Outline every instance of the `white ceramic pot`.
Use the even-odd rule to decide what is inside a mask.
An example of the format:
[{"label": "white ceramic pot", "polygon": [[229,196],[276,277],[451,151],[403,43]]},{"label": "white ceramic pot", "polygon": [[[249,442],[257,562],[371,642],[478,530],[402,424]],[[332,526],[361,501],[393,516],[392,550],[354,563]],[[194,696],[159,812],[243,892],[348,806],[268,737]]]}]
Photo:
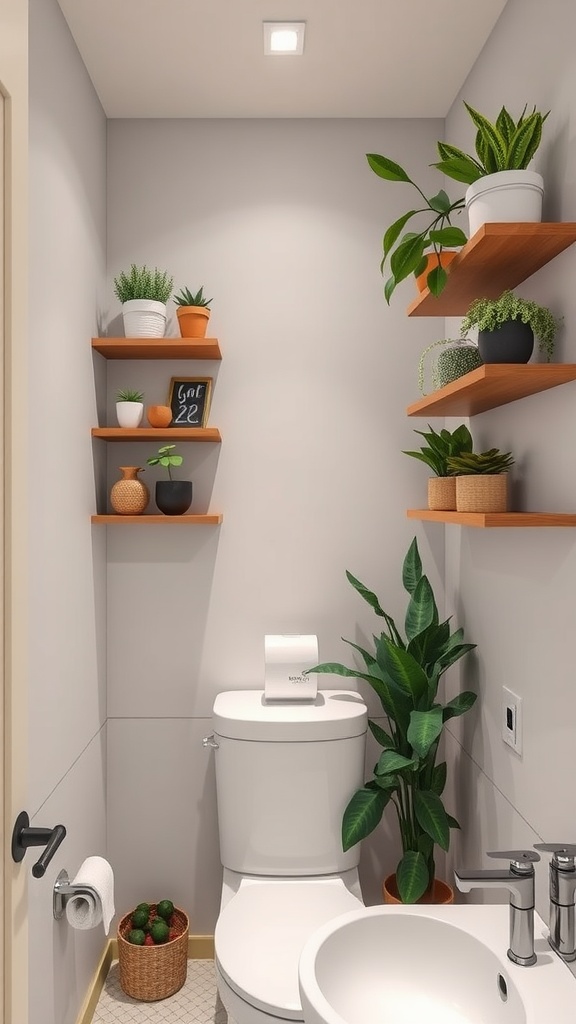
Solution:
[{"label": "white ceramic pot", "polygon": [[167,315],[166,304],[151,300],[135,299],[123,303],[122,310],[125,336],[129,338],[164,337]]},{"label": "white ceramic pot", "polygon": [[505,222],[540,222],[542,215],[543,179],[541,175],[535,172],[526,170],[496,172],[482,177],[468,187],[464,198],[469,219],[469,232],[471,238],[484,223]]},{"label": "white ceramic pot", "polygon": [[136,402],[122,401],[116,403],[116,413],[119,426],[127,428],[134,428],[138,427],[142,419],[144,406],[142,402]]}]

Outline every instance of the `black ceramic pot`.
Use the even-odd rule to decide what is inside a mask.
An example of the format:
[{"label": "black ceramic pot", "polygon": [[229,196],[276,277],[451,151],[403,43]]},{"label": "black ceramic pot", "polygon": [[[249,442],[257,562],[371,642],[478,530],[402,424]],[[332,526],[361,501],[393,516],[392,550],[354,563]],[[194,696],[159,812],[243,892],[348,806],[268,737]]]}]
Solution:
[{"label": "black ceramic pot", "polygon": [[183,515],[189,508],[192,501],[192,481],[178,481],[164,480],[156,482],[155,493],[155,498],[156,504],[159,510],[166,515]]},{"label": "black ceramic pot", "polygon": [[493,331],[479,331],[478,338],[478,350],[484,363],[527,363],[532,355],[534,343],[533,331],[528,324],[524,324],[521,320],[511,320],[500,325]]}]

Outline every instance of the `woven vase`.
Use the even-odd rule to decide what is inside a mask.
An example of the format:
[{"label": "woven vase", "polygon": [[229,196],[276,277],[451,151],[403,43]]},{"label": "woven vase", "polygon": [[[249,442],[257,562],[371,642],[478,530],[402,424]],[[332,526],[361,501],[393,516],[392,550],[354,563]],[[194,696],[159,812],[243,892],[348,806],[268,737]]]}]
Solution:
[{"label": "woven vase", "polygon": [[142,467],[119,467],[123,475],[112,487],[110,493],[110,504],[116,513],[122,515],[139,515],[144,512],[150,500],[150,496],[148,488],[137,476]]},{"label": "woven vase", "polygon": [[477,512],[481,513],[504,512],[508,511],[508,473],[491,475],[487,474],[456,476],[456,508],[458,512]]},{"label": "woven vase", "polygon": [[428,506],[429,510],[439,510],[452,511],[456,510],[456,477],[439,477],[435,476],[428,479]]}]

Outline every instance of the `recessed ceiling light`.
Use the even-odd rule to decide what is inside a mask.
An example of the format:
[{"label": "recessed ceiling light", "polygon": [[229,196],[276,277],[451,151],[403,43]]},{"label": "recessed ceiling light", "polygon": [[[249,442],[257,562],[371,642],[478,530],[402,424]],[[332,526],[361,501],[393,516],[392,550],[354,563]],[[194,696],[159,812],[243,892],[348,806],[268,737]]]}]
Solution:
[{"label": "recessed ceiling light", "polygon": [[303,55],[305,22],[263,22],[264,38],[264,55]]}]

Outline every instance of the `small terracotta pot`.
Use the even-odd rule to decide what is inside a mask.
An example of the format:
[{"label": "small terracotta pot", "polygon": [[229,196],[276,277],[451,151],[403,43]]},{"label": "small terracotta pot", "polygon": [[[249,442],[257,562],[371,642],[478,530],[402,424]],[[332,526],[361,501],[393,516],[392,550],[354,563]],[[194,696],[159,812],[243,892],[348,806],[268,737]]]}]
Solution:
[{"label": "small terracotta pot", "polygon": [[188,338],[204,338],[206,334],[207,326],[210,315],[210,309],[206,307],[188,306],[177,306],[176,312],[181,336]]},{"label": "small terracotta pot", "polygon": [[172,411],[169,406],[157,405],[152,405],[147,407],[146,414],[150,426],[157,428],[164,428],[170,425],[172,418]]},{"label": "small terracotta pot", "polygon": [[442,250],[438,257],[436,253],[426,254],[427,265],[424,271],[416,277],[416,284],[419,291],[422,292],[427,289],[427,277],[431,270],[438,265],[438,258],[441,267],[446,268],[452,261],[458,253],[454,251],[446,250]]},{"label": "small terracotta pot", "polygon": [[429,510],[447,510],[452,511],[456,510],[456,477],[439,477],[435,476],[428,479],[428,506]]},{"label": "small terracotta pot", "polygon": [[[441,905],[450,904],[454,903],[454,892],[450,885],[443,881],[435,878],[430,889],[417,901],[418,904]],[[396,876],[394,872],[385,879],[382,886],[384,904],[401,904],[396,883]]]}]

